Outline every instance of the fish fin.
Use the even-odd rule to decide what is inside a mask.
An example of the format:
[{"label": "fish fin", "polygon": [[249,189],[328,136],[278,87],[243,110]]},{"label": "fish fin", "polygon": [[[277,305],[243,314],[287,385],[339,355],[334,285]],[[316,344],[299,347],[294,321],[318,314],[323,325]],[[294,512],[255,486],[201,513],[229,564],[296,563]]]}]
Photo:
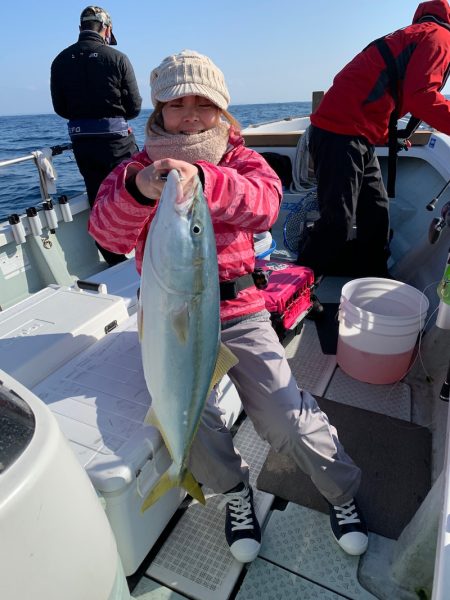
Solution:
[{"label": "fish fin", "polygon": [[155,413],[155,412],[152,406],[150,406],[144,419],[144,424],[148,424],[153,426],[159,429],[160,425]]},{"label": "fish fin", "polygon": [[188,338],[189,324],[189,308],[187,303],[183,303],[185,304],[177,311],[172,313],[172,325],[174,329],[177,336],[181,343],[185,344]]},{"label": "fish fin", "polygon": [[210,391],[222,378],[227,372],[239,362],[237,358],[230,349],[221,342],[219,348],[219,350],[215,366],[210,385]]},{"label": "fish fin", "polygon": [[189,471],[185,471],[182,477],[172,475],[170,467],[161,477],[155,486],[146,497],[141,507],[141,512],[144,512],[155,503],[166,493],[172,488],[181,487],[187,491],[191,496],[199,502],[205,505],[206,503],[202,490],[195,478]]},{"label": "fish fin", "polygon": [[164,443],[169,454],[173,461],[173,455],[171,447],[168,439],[164,431],[152,406],[150,406],[144,419],[144,424],[148,424],[158,429],[160,434],[163,439]]},{"label": "fish fin", "polygon": [[140,343],[142,343],[143,337],[143,326],[144,318],[142,306],[140,302],[139,302],[138,306],[137,315],[137,323],[138,335]]},{"label": "fish fin", "polygon": [[187,471],[181,483],[181,487],[183,487],[190,495],[193,498],[205,506],[206,502],[202,489],[190,471]]}]

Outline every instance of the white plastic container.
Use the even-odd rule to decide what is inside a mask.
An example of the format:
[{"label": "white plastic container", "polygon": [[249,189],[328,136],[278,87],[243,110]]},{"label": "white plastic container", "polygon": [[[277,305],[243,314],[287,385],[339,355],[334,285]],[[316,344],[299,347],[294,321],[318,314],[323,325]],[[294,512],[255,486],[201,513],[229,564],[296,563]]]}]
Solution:
[{"label": "white plastic container", "polygon": [[407,372],[419,333],[424,325],[429,303],[427,298],[419,291],[411,286],[395,280],[376,278],[363,278],[353,280],[344,285],[342,289],[339,313],[339,334],[337,352],[337,364],[350,376],[361,381],[378,384],[392,383],[401,379]]},{"label": "white plastic container", "polygon": [[68,287],[51,285],[0,313],[0,367],[24,385],[31,388],[84,349],[111,331],[119,324],[129,318],[125,302],[121,297],[105,294],[80,291]]},{"label": "white plastic container", "polygon": [[1,599],[68,600],[128,600],[130,595],[119,557],[115,540],[102,506],[88,477],[77,461],[51,412],[35,395],[4,372],[0,371],[2,410],[2,421],[0,427],[1,446],[0,493],[0,592]]},{"label": "white plastic container", "polygon": [[442,300],[441,300],[439,304],[437,317],[436,320],[436,326],[441,329],[450,330],[450,305]]},{"label": "white plastic container", "polygon": [[[170,464],[170,458],[157,429],[143,423],[151,401],[143,375],[135,313],[118,328],[86,350],[37,386],[33,391],[51,408],[80,463],[86,470],[95,488],[105,501],[105,510],[115,536],[126,576],[134,573],[147,555],[185,496],[184,490],[173,489],[142,514],[141,507],[145,496]],[[222,394],[221,404],[227,424],[231,425],[239,415],[241,404],[236,389],[226,376],[221,382]]]},{"label": "white plastic container", "polygon": [[254,249],[256,258],[267,260],[270,260],[271,254],[276,248],[276,244],[272,237],[271,233],[268,231],[262,233],[254,234]]}]

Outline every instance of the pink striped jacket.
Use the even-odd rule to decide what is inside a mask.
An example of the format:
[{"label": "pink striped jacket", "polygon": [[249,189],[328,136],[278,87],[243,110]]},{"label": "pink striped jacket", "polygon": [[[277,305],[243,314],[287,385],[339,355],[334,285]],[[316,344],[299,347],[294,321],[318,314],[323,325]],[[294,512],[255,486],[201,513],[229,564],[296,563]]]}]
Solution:
[{"label": "pink striped jacket", "polygon": [[[204,194],[209,206],[216,237],[220,281],[228,281],[252,272],[255,264],[253,234],[266,231],[274,224],[278,215],[282,190],[280,180],[261,155],[245,147],[243,138],[235,132],[230,132],[229,148],[217,166],[202,160],[196,164],[203,173]],[[135,249],[136,265],[139,274],[141,270],[144,246],[149,227],[157,208],[141,204],[125,189],[126,177],[152,163],[145,151],[141,151],[115,168],[101,185],[89,220],[89,232],[100,245],[116,253],[127,253]],[[221,302],[221,319],[224,321],[263,310],[265,306],[261,292],[253,286],[240,292],[236,299]]]}]

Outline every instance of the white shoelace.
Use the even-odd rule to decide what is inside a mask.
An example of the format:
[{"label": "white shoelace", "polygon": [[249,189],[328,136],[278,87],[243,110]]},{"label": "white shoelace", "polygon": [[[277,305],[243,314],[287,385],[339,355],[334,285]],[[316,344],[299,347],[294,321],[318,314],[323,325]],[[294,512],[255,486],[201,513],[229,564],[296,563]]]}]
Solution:
[{"label": "white shoelace", "polygon": [[339,525],[354,524],[361,522],[357,512],[355,504],[353,498],[352,500],[340,506],[333,506]]},{"label": "white shoelace", "polygon": [[225,494],[225,497],[219,505],[219,509],[222,509],[226,504],[230,504],[230,513],[232,525],[232,531],[248,529],[254,529],[253,519],[251,512],[250,493],[247,487],[243,491],[239,492]]}]

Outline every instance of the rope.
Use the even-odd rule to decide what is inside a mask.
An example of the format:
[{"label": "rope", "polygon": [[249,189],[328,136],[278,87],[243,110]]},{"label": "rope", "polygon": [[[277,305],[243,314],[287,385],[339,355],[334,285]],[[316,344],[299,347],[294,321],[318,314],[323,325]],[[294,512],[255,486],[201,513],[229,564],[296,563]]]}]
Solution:
[{"label": "rope", "polygon": [[304,192],[309,190],[317,185],[316,180],[310,169],[310,155],[308,146],[309,142],[309,135],[310,131],[308,127],[298,141],[295,154],[292,165],[292,179],[293,181],[290,187],[290,192]]}]

